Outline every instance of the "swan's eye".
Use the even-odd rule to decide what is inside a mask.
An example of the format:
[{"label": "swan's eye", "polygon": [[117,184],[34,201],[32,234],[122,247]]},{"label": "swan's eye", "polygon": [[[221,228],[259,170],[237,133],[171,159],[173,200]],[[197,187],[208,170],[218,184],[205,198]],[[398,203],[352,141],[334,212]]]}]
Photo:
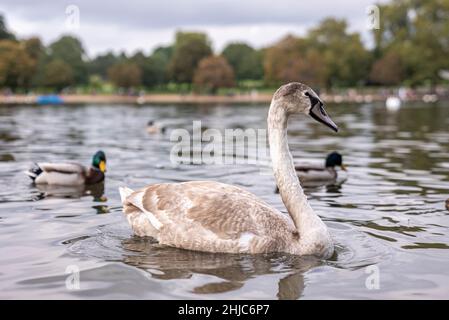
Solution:
[{"label": "swan's eye", "polygon": [[306,91],[304,94],[304,96],[306,96],[310,98],[310,93]]}]

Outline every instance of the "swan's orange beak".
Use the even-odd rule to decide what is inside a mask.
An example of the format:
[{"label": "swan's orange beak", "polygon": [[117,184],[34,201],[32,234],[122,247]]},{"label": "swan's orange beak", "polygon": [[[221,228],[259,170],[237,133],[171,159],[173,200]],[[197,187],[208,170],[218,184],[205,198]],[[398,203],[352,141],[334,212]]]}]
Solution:
[{"label": "swan's orange beak", "polygon": [[309,115],[317,121],[322,123],[329,127],[336,132],[338,132],[338,127],[332,120],[325,111],[323,103],[317,99],[310,110]]}]

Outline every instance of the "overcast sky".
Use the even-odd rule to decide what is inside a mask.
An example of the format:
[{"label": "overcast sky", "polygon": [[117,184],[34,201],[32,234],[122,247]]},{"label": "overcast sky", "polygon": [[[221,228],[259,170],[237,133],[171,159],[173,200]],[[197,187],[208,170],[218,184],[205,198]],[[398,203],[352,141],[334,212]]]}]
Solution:
[{"label": "overcast sky", "polygon": [[[311,1],[287,0],[163,0],[156,1],[132,0],[123,1],[90,0],[57,1],[41,0],[37,1],[25,0],[0,0],[0,11],[6,18],[8,27],[21,37],[37,35],[47,44],[63,34],[72,33],[81,38],[87,52],[91,56],[111,49],[117,52],[124,50],[130,54],[140,48],[148,53],[157,46],[173,42],[175,30],[206,31],[213,42],[215,52],[221,50],[228,42],[236,40],[247,42],[256,47],[269,45],[288,33],[300,35],[326,17],[331,16],[347,19],[351,30],[361,32],[365,41],[369,44],[369,32],[366,27],[367,19],[366,7],[380,1],[360,0],[315,0]],[[79,10],[79,28],[73,27],[74,13],[65,14],[68,5],[75,5]]]}]

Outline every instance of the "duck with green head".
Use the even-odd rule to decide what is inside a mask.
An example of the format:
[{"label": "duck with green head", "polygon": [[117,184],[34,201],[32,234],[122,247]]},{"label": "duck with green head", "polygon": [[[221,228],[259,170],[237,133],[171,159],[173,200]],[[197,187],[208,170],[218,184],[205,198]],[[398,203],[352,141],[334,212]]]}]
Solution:
[{"label": "duck with green head", "polygon": [[343,163],[343,159],[341,154],[335,151],[328,154],[324,162],[319,163],[315,163],[305,160],[301,162],[295,162],[295,168],[296,172],[299,178],[302,182],[313,181],[329,181],[327,182],[335,181],[339,175],[339,173],[336,169],[336,167],[340,167],[344,171],[346,171],[346,167]]},{"label": "duck with green head", "polygon": [[68,186],[85,185],[89,185],[104,181],[106,168],[106,157],[104,151],[97,151],[92,158],[92,165],[88,168],[76,162],[63,162],[41,163],[37,163],[25,173],[37,184],[60,185]]}]

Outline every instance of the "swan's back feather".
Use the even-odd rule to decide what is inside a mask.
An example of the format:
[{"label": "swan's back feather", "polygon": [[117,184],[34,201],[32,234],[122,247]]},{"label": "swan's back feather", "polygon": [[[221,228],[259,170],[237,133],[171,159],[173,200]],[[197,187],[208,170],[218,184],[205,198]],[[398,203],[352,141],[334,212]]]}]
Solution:
[{"label": "swan's back feather", "polygon": [[150,219],[151,224],[159,231],[155,237],[160,243],[186,249],[213,252],[231,252],[235,253],[244,252],[252,253],[286,251],[290,243],[299,240],[299,236],[291,220],[249,192],[237,187],[221,183],[209,181],[195,181],[182,183],[155,184],[133,193],[126,198],[128,207],[124,208],[125,213],[137,208],[145,215],[152,214],[161,225],[156,224]]}]

